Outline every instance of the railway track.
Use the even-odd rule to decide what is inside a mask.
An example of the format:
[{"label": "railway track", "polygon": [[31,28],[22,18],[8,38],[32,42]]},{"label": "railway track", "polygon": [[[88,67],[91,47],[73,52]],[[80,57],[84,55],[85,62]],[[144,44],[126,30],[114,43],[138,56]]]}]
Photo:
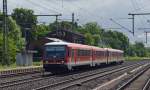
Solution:
[{"label": "railway track", "polygon": [[3,88],[9,87],[17,85],[19,85],[27,83],[34,82],[45,79],[54,78],[52,76],[54,75],[51,75],[51,77],[47,77],[43,78],[42,75],[38,75],[40,76],[33,76],[29,78],[21,79],[18,80],[17,78],[17,80],[9,81],[4,82],[0,83],[1,84],[0,89]]},{"label": "railway track", "polygon": [[29,74],[38,73],[42,71],[43,69],[41,66],[39,67],[34,67],[26,68],[16,69],[8,70],[0,71],[0,78],[5,78],[12,77],[25,75]]},{"label": "railway track", "polygon": [[69,80],[66,80],[59,82],[48,85],[33,89],[34,90],[44,90],[48,89],[49,90],[49,89],[54,90],[59,90],[66,89],[73,86],[77,85],[81,85],[83,83],[97,78],[106,76],[107,75],[117,72],[127,69],[128,69],[139,66],[139,64],[133,64],[135,65],[131,65],[117,69],[116,69],[109,71],[100,72],[88,75],[77,77],[79,78],[73,78]]},{"label": "railway track", "polygon": [[[123,90],[129,86],[127,85],[130,85],[132,83],[138,78],[142,75],[149,69],[150,69],[150,66],[148,66],[142,70],[134,75],[134,76],[125,82],[124,84],[120,85],[120,87],[115,90]],[[146,90],[147,86],[148,83],[149,85],[149,81],[144,87],[146,88],[143,90]]]},{"label": "railway track", "polygon": [[150,77],[145,84],[142,90],[150,90]]},{"label": "railway track", "polygon": [[[74,74],[62,76],[57,75],[45,77],[37,76],[36,75],[30,78],[21,79],[17,80],[9,81],[0,83],[1,84],[0,89],[1,90],[10,90],[14,89],[15,90],[20,90],[20,89],[24,90],[29,89],[27,90],[36,89],[34,90],[38,89],[39,86],[40,88],[45,85],[47,84],[51,85],[52,83],[56,84],[56,82],[59,82],[60,83],[65,80],[72,80],[74,81],[76,79],[80,79],[75,77],[79,77],[80,75],[77,74],[82,73],[86,73],[84,74],[81,74],[82,77],[84,75],[84,76],[87,75],[88,78],[87,72],[81,72],[83,71],[76,73]],[[126,66],[133,67],[135,65],[131,65],[129,64],[133,64],[134,63],[125,63],[127,64],[120,65],[109,67],[104,68],[99,70],[100,71],[96,70],[95,71],[93,70],[90,71],[88,70],[88,73],[94,73],[96,74],[95,75],[99,73],[105,73],[109,71],[115,70],[116,68],[120,68]],[[138,62],[138,65],[137,63],[136,61],[136,63],[135,66],[136,64],[138,66],[143,64],[146,62]],[[78,83],[79,86],[82,83]],[[57,81],[57,79],[59,79],[60,77],[60,80]],[[91,76],[94,75],[94,74],[91,74]],[[54,83],[53,80],[56,80]],[[41,84],[38,83],[43,83],[43,85]],[[32,87],[27,86],[29,85]],[[98,73],[95,73],[96,71]],[[50,87],[51,89],[51,86]]]},{"label": "railway track", "polygon": [[34,76],[29,78],[21,79],[20,79],[9,81],[4,82],[0,83],[1,84],[0,88],[3,88],[17,85],[28,83],[37,81],[47,79],[54,78],[52,77],[46,77],[36,76],[37,75]]}]

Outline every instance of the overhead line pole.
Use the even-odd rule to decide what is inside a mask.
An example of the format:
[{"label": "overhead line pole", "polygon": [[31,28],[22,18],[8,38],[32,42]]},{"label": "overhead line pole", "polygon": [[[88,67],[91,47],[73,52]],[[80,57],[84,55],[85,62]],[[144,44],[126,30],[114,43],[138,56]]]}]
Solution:
[{"label": "overhead line pole", "polygon": [[145,31],[146,41],[145,43],[149,42],[148,41],[148,33],[150,33],[150,31]]},{"label": "overhead line pole", "polygon": [[135,15],[150,15],[150,13],[131,13],[127,14],[132,16],[131,20],[132,18],[132,31],[134,37],[135,31]]},{"label": "overhead line pole", "polygon": [[9,60],[8,56],[9,58],[8,53],[8,36],[7,23],[7,0],[3,0],[3,47],[2,58],[2,62],[4,65],[5,61],[7,65]]},{"label": "overhead line pole", "polygon": [[74,20],[75,16],[74,18],[74,13],[72,13],[72,31],[74,28]]},{"label": "overhead line pole", "polygon": [[[145,37],[146,41],[145,43],[147,43],[148,39],[148,33],[150,33],[150,31],[144,31],[146,38]],[[139,30],[143,30],[150,29],[150,28],[138,28]]]},{"label": "overhead line pole", "polygon": [[132,29],[133,31],[132,32],[134,37],[135,31],[135,25],[134,27],[135,23],[135,17],[134,16],[136,15],[132,15]]},{"label": "overhead line pole", "polygon": [[145,32],[146,34],[146,44],[147,42],[147,33],[149,32]]}]

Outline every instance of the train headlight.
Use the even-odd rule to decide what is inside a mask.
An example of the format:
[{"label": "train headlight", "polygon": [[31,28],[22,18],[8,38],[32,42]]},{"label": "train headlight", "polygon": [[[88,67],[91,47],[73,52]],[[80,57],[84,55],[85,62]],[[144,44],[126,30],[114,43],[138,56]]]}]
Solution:
[{"label": "train headlight", "polygon": [[60,61],[63,63],[64,63],[64,61]]},{"label": "train headlight", "polygon": [[48,64],[48,61],[46,61],[46,64]]}]

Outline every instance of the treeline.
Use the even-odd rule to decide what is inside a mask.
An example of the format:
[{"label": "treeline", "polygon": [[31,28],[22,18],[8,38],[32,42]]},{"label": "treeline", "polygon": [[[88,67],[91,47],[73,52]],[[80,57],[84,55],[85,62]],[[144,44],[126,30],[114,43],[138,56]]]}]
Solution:
[{"label": "treeline", "polygon": [[[26,9],[20,8],[13,9],[12,16],[7,18],[8,28],[8,43],[9,41],[8,48],[9,52],[8,56],[10,61],[2,61],[2,58],[0,58],[0,63],[4,65],[6,64],[8,65],[16,61],[16,53],[21,51],[25,49],[25,36],[27,40],[26,44],[28,44],[39,37],[44,36],[48,33],[54,30],[59,29],[63,29],[72,30],[73,32],[77,32],[82,34],[85,36],[86,40],[86,44],[101,47],[107,47],[111,48],[120,49],[124,51],[125,52],[125,56],[138,56],[142,57],[149,56],[150,49],[149,48],[145,48],[144,44],[140,42],[137,42],[134,44],[129,43],[129,38],[125,35],[122,33],[117,31],[105,30],[100,27],[96,22],[91,22],[84,25],[79,25],[76,23],[72,24],[71,22],[66,21],[58,22],[56,25],[56,22],[52,23],[51,23],[48,25],[42,24],[38,24],[38,21],[36,16],[34,16],[34,14],[33,10]],[[0,57],[2,57],[2,48],[3,42],[2,23],[0,23]],[[3,19],[2,14],[0,14],[0,22]]]}]

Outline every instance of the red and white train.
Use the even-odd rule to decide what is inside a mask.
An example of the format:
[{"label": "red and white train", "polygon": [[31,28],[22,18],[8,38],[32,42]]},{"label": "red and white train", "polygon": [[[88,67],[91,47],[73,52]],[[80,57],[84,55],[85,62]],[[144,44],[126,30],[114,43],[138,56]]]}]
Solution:
[{"label": "red and white train", "polygon": [[43,61],[43,67],[45,70],[46,71],[55,71],[57,69],[62,69],[67,68],[65,69],[71,70],[75,67],[85,65],[90,65],[92,67],[99,65],[103,63],[107,64],[115,62],[118,63],[122,63],[124,60],[123,55],[123,51],[115,49],[105,48],[100,48],[98,47],[85,45],[72,43],[62,42],[51,42],[53,43],[49,43],[45,44],[44,54]]}]

